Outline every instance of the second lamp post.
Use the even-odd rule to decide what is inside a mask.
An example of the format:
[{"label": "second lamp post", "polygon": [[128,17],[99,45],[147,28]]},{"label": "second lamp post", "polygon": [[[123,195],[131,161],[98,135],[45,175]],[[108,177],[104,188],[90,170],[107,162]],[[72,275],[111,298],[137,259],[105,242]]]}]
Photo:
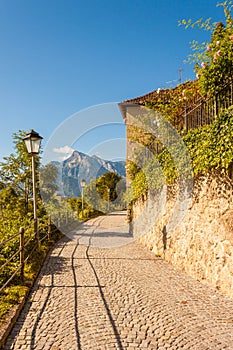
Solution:
[{"label": "second lamp post", "polygon": [[39,154],[40,145],[43,138],[36,132],[32,129],[31,130],[23,139],[25,143],[28,153],[31,154],[32,158],[32,173],[33,193],[33,203],[34,223],[34,228],[35,238],[37,242],[38,244],[39,242],[38,221],[37,218],[37,208],[36,187],[36,177],[35,160],[35,156]]},{"label": "second lamp post", "polygon": [[86,184],[86,183],[85,179],[82,179],[81,181],[82,195],[82,220],[83,218],[84,204],[84,188]]}]

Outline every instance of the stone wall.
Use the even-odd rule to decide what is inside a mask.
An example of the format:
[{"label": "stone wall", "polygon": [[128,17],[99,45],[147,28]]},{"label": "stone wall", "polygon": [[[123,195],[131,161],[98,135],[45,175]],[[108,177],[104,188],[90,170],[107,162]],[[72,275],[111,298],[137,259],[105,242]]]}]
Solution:
[{"label": "stone wall", "polygon": [[[233,186],[232,182],[228,177],[214,174],[200,179],[195,184],[191,200],[189,203],[186,198],[180,199],[180,205],[178,209],[174,210],[177,205],[178,191],[175,187],[169,189],[165,188],[160,192],[148,194],[148,198],[140,201],[134,204],[132,212],[133,219],[131,223],[131,227],[134,235],[142,244],[146,246],[156,254],[162,257],[166,260],[199,280],[207,283],[233,298]],[[173,224],[176,217],[177,225]]]}]

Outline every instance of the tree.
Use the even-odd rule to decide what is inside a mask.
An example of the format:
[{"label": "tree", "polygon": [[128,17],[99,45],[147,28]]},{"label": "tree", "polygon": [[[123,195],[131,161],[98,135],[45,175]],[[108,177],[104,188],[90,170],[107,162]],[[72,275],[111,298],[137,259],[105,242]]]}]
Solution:
[{"label": "tree", "polygon": [[210,19],[204,21],[201,19],[195,22],[183,20],[179,23],[185,25],[185,28],[197,26],[199,28],[211,31],[211,38],[210,43],[203,43],[199,45],[197,41],[193,41],[191,48],[195,51],[194,54],[190,55],[190,62],[195,62],[195,70],[199,85],[200,90],[203,94],[212,95],[219,91],[225,83],[227,83],[233,76],[233,20],[231,15],[231,11],[233,7],[233,1],[226,1],[217,5],[223,7],[225,15],[225,24],[216,22],[210,23]]},{"label": "tree", "polygon": [[58,170],[56,166],[52,163],[49,163],[44,166],[40,166],[40,193],[43,201],[48,202],[48,201],[53,199],[54,195],[58,189],[58,185],[56,184],[58,175]]},{"label": "tree", "polygon": [[121,179],[121,176],[113,172],[108,172],[100,177],[96,182],[96,188],[98,192],[102,199],[103,199],[106,201],[110,200],[112,202],[116,200],[118,195],[117,196],[117,192],[116,188],[117,184]]},{"label": "tree", "polygon": [[106,212],[110,209],[113,210],[117,210],[122,209],[122,202],[125,203],[124,199],[124,195],[126,187],[125,181],[117,174],[113,172],[108,172],[103,175],[96,180],[92,180],[89,185],[86,186],[84,190],[84,198],[86,203],[96,211]]},{"label": "tree", "polygon": [[[30,155],[28,155],[23,139],[26,134],[26,131],[19,130],[18,132],[13,134],[13,140],[15,152],[6,157],[3,158],[3,162],[0,163],[0,184],[1,182],[0,191],[0,203],[2,212],[2,216],[1,220],[4,228],[5,227],[11,228],[24,221],[29,217],[27,215],[32,209],[28,200],[32,193],[31,159]],[[39,160],[36,158],[36,166],[38,169]]]},{"label": "tree", "polygon": [[[21,195],[26,192],[32,191],[31,182],[32,175],[31,174],[31,156],[27,152],[23,139],[26,134],[26,131],[19,130],[18,132],[13,134],[13,140],[15,152],[11,154],[7,157],[3,157],[3,162],[0,162],[0,166],[1,170],[0,175],[0,181],[5,187],[9,186],[13,188],[18,195]],[[37,170],[38,168],[38,158],[36,161]]]}]

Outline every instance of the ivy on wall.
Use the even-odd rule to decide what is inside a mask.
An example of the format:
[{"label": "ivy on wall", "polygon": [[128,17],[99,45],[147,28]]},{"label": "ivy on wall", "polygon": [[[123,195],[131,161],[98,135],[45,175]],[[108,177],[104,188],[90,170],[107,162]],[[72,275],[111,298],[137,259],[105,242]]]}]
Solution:
[{"label": "ivy on wall", "polygon": [[192,162],[194,173],[196,175],[205,173],[214,170],[221,170],[227,172],[233,161],[233,107],[230,107],[229,109],[223,112],[216,118],[212,124],[206,126],[191,130],[184,137],[184,141],[188,149]]},{"label": "ivy on wall", "polygon": [[[216,118],[212,124],[190,130],[183,138],[191,159],[193,170],[193,176],[197,177],[197,176],[206,174],[212,171],[219,170],[226,173],[233,163],[233,107],[228,108],[230,109],[224,111]],[[173,184],[181,174],[179,174],[174,160],[167,149],[163,149],[161,153],[150,158],[142,169],[132,161],[128,162],[127,167],[127,173],[131,181],[133,190],[131,194],[131,199],[134,200],[140,198],[147,193],[148,189],[153,190],[159,189],[164,184]]]}]

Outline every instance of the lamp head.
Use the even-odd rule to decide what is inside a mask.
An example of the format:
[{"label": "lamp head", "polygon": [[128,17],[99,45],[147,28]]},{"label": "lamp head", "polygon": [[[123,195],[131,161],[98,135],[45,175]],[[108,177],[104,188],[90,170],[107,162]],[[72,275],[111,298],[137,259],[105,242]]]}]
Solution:
[{"label": "lamp head", "polygon": [[86,183],[85,179],[82,179],[81,182],[81,186],[83,189],[86,185]]},{"label": "lamp head", "polygon": [[27,150],[29,154],[38,154],[39,152],[41,141],[43,138],[36,132],[32,129],[31,130],[23,139],[26,146]]}]

